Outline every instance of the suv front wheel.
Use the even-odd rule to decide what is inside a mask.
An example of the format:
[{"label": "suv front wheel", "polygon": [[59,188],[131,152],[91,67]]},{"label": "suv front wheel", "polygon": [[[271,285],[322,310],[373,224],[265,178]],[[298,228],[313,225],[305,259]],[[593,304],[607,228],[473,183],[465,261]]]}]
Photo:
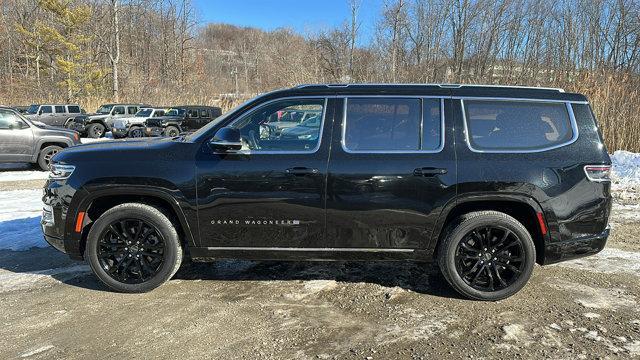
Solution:
[{"label": "suv front wheel", "polygon": [[37,162],[41,169],[45,171],[49,171],[50,162],[54,155],[63,150],[63,148],[57,145],[51,145],[42,149],[39,154]]},{"label": "suv front wheel", "polygon": [[460,217],[449,226],[444,238],[438,248],[438,264],[444,276],[452,287],[461,294],[472,299],[490,301],[497,301],[508,297],[516,293],[524,287],[532,273],[536,257],[535,247],[530,234],[522,224],[509,215],[495,211],[480,211],[466,214]]},{"label": "suv front wheel", "polygon": [[165,214],[155,207],[139,203],[126,203],[114,207],[108,210],[97,219],[89,231],[84,255],[94,273],[107,287],[120,292],[137,293],[150,291],[168,281],[177,271],[182,261],[182,250],[177,232],[173,224]]},{"label": "suv front wheel", "polygon": [[105,126],[99,123],[91,123],[93,124],[89,124],[86,128],[87,136],[91,138],[101,138],[105,133]]}]

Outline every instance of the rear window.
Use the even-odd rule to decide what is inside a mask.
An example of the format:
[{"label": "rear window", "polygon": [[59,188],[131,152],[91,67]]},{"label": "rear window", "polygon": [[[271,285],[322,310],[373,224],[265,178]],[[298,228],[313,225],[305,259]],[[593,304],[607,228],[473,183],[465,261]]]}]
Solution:
[{"label": "rear window", "polygon": [[351,98],[347,99],[347,107],[343,142],[346,150],[357,152],[392,152],[415,151],[433,151],[441,148],[442,136],[442,121],[440,99],[400,98]]},{"label": "rear window", "polygon": [[469,100],[464,100],[464,109],[467,127],[469,144],[473,150],[492,151],[533,151],[545,149],[569,143],[573,140],[575,135],[566,103],[519,101]]}]

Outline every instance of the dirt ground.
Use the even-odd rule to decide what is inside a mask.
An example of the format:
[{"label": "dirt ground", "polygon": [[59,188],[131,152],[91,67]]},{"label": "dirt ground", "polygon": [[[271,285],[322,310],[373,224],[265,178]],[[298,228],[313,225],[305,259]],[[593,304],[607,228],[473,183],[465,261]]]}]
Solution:
[{"label": "dirt ground", "polygon": [[[640,358],[640,218],[637,206],[628,202],[617,204],[613,219],[613,232],[607,248],[599,255],[563,264],[536,268],[530,282],[521,292],[509,299],[493,303],[464,300],[454,293],[433,265],[402,263],[305,263],[226,261],[212,264],[190,264],[183,267],[172,281],[149,294],[129,295],[110,292],[93,277],[84,263],[72,261],[49,247],[25,251],[0,250],[0,358],[67,358],[76,359],[138,358],[355,359],[414,359],[553,358],[557,359]],[[26,189],[42,182],[35,181],[21,184],[0,183],[0,190]]]}]

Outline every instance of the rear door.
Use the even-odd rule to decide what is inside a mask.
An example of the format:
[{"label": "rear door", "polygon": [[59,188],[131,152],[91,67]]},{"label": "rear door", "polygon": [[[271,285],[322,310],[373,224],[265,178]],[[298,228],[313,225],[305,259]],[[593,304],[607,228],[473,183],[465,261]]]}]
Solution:
[{"label": "rear door", "polygon": [[39,121],[48,125],[52,125],[52,127],[55,123],[55,114],[53,106],[49,105],[44,105],[40,107],[39,111],[39,115],[37,119]]},{"label": "rear door", "polygon": [[378,251],[382,250],[411,252],[427,247],[438,217],[444,205],[456,196],[456,165],[452,126],[446,126],[451,116],[451,105],[448,96],[412,97],[359,96],[343,98],[334,128],[328,175],[327,214],[327,243],[333,247]]},{"label": "rear door", "polygon": [[56,105],[55,107],[54,105],[55,114],[52,125],[55,126],[63,126],[65,121],[66,120],[68,115],[67,112],[66,107],[63,105]]},{"label": "rear door", "polygon": [[[239,130],[244,144],[243,149],[237,153],[215,153],[206,142],[197,157],[197,177],[198,213],[202,246],[217,249],[232,248],[282,250],[297,248],[328,248],[325,239],[325,213],[326,173],[333,115],[333,101],[325,97],[296,97],[275,100],[256,107],[232,120],[230,126]],[[265,123],[283,109],[301,109],[312,108],[322,112],[324,122],[320,122],[303,137],[292,139],[280,139],[263,130]]]}]

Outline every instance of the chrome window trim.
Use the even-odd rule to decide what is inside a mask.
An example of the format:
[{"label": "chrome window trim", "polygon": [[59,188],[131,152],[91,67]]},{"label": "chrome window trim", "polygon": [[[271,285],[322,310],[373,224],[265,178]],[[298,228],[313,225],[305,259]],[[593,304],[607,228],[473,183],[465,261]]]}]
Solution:
[{"label": "chrome window trim", "polygon": [[[450,97],[436,96],[423,96],[401,95],[349,95],[347,96],[338,96],[343,99],[343,113],[341,127],[341,146],[343,151],[350,154],[430,154],[442,152],[445,146],[445,134],[446,130],[445,123],[444,99]],[[347,147],[345,142],[346,138],[347,111],[348,105],[348,100],[351,98],[384,98],[417,99],[421,100],[420,107],[421,105],[421,116],[419,136],[420,136],[420,146],[422,146],[423,138],[422,140],[424,119],[424,104],[422,100],[427,99],[440,99],[440,116],[441,122],[440,140],[440,145],[437,149],[429,150],[352,150]]]},{"label": "chrome window trim", "polygon": [[[574,103],[583,103],[581,102],[577,102],[558,100],[545,100],[539,101],[535,99],[495,98],[469,97],[464,98],[458,98],[460,101],[462,115],[464,128],[465,141],[470,151],[477,153],[509,153],[513,154],[522,153],[536,153],[548,151],[573,144],[578,139],[579,135],[576,119],[571,105]],[[571,139],[566,142],[538,149],[520,150],[515,149],[509,150],[487,150],[477,149],[472,146],[470,139],[470,135],[464,102],[465,100],[482,101],[494,101],[517,102],[522,102],[524,101],[542,103],[547,103],[551,102],[556,103],[564,103],[568,114],[573,135]]]},{"label": "chrome window trim", "polygon": [[288,251],[307,252],[311,251],[328,252],[399,252],[408,253],[415,252],[415,249],[399,248],[304,248],[294,247],[290,248],[280,247],[206,247],[207,250],[213,251],[222,250],[259,251]]},{"label": "chrome window trim", "polygon": [[230,155],[234,154],[247,155],[253,155],[264,154],[269,155],[282,154],[286,155],[291,154],[313,154],[318,152],[322,144],[322,138],[324,134],[324,130],[326,119],[328,100],[331,96],[321,95],[323,96],[312,96],[314,95],[307,96],[303,95],[301,96],[295,96],[276,98],[260,104],[257,106],[244,112],[231,121],[228,126],[230,126],[246,116],[268,105],[279,101],[294,100],[317,99],[324,99],[322,120],[319,132],[318,143],[314,149],[289,151],[285,150],[279,151],[275,151],[243,150],[231,152],[213,152],[213,154],[219,154]]}]

